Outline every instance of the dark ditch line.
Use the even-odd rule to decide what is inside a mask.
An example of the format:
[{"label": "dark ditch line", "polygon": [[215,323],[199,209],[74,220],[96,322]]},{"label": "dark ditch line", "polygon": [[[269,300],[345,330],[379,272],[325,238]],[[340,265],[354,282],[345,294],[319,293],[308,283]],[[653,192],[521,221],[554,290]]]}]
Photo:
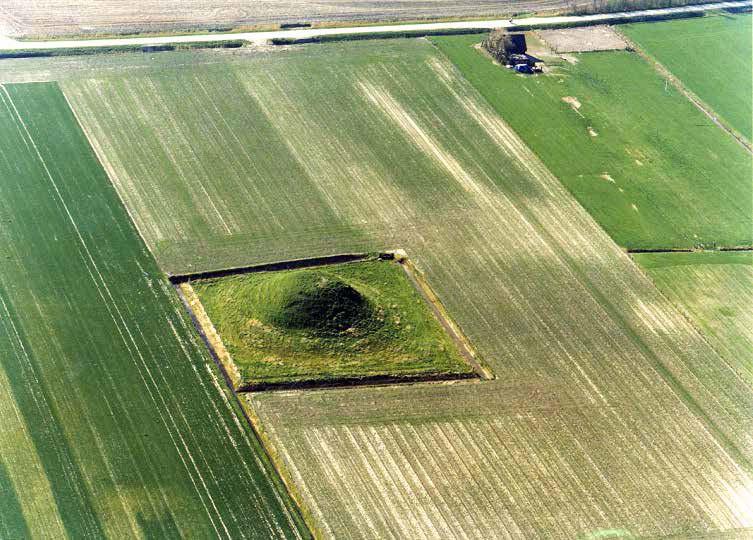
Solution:
[{"label": "dark ditch line", "polygon": [[701,249],[679,248],[658,248],[654,249],[650,248],[644,249],[628,249],[625,251],[629,254],[656,253],[704,253],[727,252],[748,252],[753,251],[753,247],[745,246],[740,247],[722,247],[714,249]]},{"label": "dark ditch line", "polygon": [[474,371],[466,373],[442,373],[398,376],[390,375],[379,375],[359,377],[347,377],[330,380],[306,380],[291,382],[279,382],[252,383],[236,389],[238,393],[246,393],[264,391],[322,390],[338,388],[352,388],[386,386],[398,384],[423,383],[436,383],[480,379],[479,374]]},{"label": "dark ditch line", "polygon": [[721,248],[716,251],[727,252],[749,252],[753,251],[753,247],[732,247],[730,248]]},{"label": "dark ditch line", "polygon": [[269,272],[331,265],[365,260],[371,257],[388,258],[394,258],[394,254],[384,253],[348,253],[302,259],[295,259],[284,261],[237,267],[194,273],[169,275],[168,279],[174,284],[179,284],[195,280],[211,279],[257,272]]},{"label": "dark ditch line", "polygon": [[687,248],[670,248],[666,249],[658,248],[656,249],[649,248],[645,249],[627,249],[626,252],[630,254],[636,253],[692,253],[694,250]]}]

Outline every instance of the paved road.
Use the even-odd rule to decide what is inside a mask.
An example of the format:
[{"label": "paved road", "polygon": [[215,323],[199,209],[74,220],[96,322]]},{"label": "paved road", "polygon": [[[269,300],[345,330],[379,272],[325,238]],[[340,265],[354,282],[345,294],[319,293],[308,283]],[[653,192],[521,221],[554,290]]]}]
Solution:
[{"label": "paved road", "polygon": [[489,29],[512,26],[529,28],[552,24],[565,23],[587,24],[596,22],[603,23],[631,20],[649,15],[663,15],[677,13],[689,13],[713,10],[751,6],[753,0],[740,0],[671,8],[580,16],[533,17],[531,18],[414,24],[388,25],[360,27],[284,30],[264,32],[234,33],[221,34],[217,33],[195,35],[81,40],[18,41],[0,36],[0,49],[9,50],[52,49],[138,45],[143,46],[196,42],[243,40],[254,44],[263,44],[274,38],[287,38],[304,39],[330,35],[385,33],[394,33],[410,31],[431,32],[442,30],[461,29]]}]

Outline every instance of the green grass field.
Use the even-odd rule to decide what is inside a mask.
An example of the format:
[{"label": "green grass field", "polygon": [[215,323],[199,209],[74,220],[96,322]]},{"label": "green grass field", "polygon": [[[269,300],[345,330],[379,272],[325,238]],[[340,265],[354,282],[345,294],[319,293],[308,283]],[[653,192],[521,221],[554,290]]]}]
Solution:
[{"label": "green grass field", "polygon": [[[476,89],[426,39],[330,44],[234,54],[174,53],[175,63],[139,57],[83,61],[102,68],[91,72],[72,66],[66,74],[42,61],[11,65],[16,77],[63,77],[63,89],[147,244],[165,270],[179,273],[343,253],[404,249],[459,327],[497,377],[493,380],[246,394],[246,402],[313,527],[325,537],[515,537],[692,536],[753,528],[753,400],[749,389],[568,192]],[[197,406],[186,393],[186,409]]]},{"label": "green grass field", "polygon": [[241,374],[242,386],[246,387],[307,382],[335,382],[339,379],[355,380],[382,377],[401,378],[470,376],[474,370],[462,358],[451,338],[443,329],[420,294],[411,283],[400,263],[372,260],[317,268],[254,273],[192,281],[192,286]]},{"label": "green grass field", "polygon": [[634,254],[634,258],[647,272],[662,292],[690,317],[724,359],[753,387],[753,297],[753,254],[749,252],[735,252],[701,253],[650,254]]},{"label": "green grass field", "polygon": [[722,13],[711,16],[658,22],[649,24],[633,24],[621,26],[621,30],[643,50],[662,64],[681,80],[683,84],[710,106],[729,125],[750,141],[753,136],[753,30],[753,16],[746,14],[733,15]]},{"label": "green grass field", "polygon": [[[588,53],[577,55],[577,63],[560,62],[549,75],[532,77],[519,76],[496,65],[472,47],[482,36],[432,37],[432,41],[453,61],[463,75],[470,81],[619,245],[629,248],[684,248],[696,246],[750,246],[753,242],[753,184],[750,179],[751,157],[734,139],[718,128],[636,54],[625,52]],[[739,93],[750,103],[752,94],[743,87]],[[562,99],[575,97],[577,108]]]},{"label": "green grass field", "polygon": [[[641,536],[684,535],[753,527],[753,483],[747,463],[753,459],[753,396],[735,376],[694,329],[611,240],[457,69],[426,39],[294,47],[202,64],[171,68],[149,66],[65,79],[64,90],[139,228],[164,268],[179,273],[341,253],[403,249],[497,378],[489,381],[249,394],[247,400],[315,529],[325,536],[376,537],[440,537],[446,532],[484,537],[579,537],[615,529]],[[651,71],[626,56],[626,68],[648,76]],[[685,103],[672,96],[660,104],[686,111]],[[567,107],[554,108],[567,134]],[[725,163],[726,178],[743,166]],[[646,136],[635,122],[629,136]],[[717,149],[721,137],[709,136],[709,147]],[[572,159],[572,147],[561,151]]]},{"label": "green grass field", "polygon": [[194,330],[174,292],[143,245],[56,84],[0,85],[0,382],[0,537],[72,538],[301,537],[308,536],[253,432],[248,427]]}]

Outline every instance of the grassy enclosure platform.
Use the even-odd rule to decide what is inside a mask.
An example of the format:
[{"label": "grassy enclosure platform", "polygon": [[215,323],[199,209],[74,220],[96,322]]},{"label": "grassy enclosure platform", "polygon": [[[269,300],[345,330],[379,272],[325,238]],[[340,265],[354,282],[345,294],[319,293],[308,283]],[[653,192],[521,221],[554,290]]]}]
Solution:
[{"label": "grassy enclosure platform", "polygon": [[[501,68],[473,47],[483,36],[457,36],[431,38],[522,138],[616,242],[628,249],[687,248],[698,246],[750,246],[753,242],[753,184],[750,180],[751,155],[661,77],[639,55],[625,51],[573,54],[570,62],[559,60],[544,76],[526,77]],[[750,82],[740,87],[740,95],[751,104]]]},{"label": "grassy enclosure platform", "polygon": [[473,368],[463,360],[458,348],[409,279],[401,264],[393,261],[369,260],[342,264],[273,272],[257,272],[195,281],[191,284],[240,374],[239,389],[249,390],[266,387],[385,380],[468,377],[473,375]]}]

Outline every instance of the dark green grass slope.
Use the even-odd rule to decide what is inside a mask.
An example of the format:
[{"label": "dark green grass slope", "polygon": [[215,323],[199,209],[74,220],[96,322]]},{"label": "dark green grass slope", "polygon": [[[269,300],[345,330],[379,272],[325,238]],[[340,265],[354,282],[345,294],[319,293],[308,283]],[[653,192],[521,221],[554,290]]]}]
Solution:
[{"label": "dark green grass slope", "polygon": [[34,497],[26,495],[17,505],[1,504],[0,521],[19,530],[60,517],[65,533],[72,538],[93,537],[291,537],[307,535],[253,433],[240,416],[172,290],[145,249],[55,83],[0,87],[0,374],[11,390],[0,397],[4,410],[15,406],[41,464],[39,470],[22,470],[9,461],[0,481],[1,494],[36,481],[35,474],[43,476],[55,505],[34,511]]},{"label": "dark green grass slope", "polygon": [[[481,36],[432,37],[437,45],[556,175],[619,245],[628,248],[686,248],[700,245],[715,246],[749,246],[753,241],[753,183],[751,179],[751,155],[655,73],[652,67],[635,54],[626,52],[589,53],[577,55],[577,63],[557,65],[554,75],[524,77],[499,67],[472,47]],[[575,97],[581,104],[577,112],[562,97]]]},{"label": "dark green grass slope", "polygon": [[645,24],[622,25],[621,30],[643,50],[662,64],[676,76],[692,91],[711,107],[726,122],[749,140],[753,137],[753,24],[753,16],[746,14],[733,15],[719,14],[700,18],[683,19]]}]

